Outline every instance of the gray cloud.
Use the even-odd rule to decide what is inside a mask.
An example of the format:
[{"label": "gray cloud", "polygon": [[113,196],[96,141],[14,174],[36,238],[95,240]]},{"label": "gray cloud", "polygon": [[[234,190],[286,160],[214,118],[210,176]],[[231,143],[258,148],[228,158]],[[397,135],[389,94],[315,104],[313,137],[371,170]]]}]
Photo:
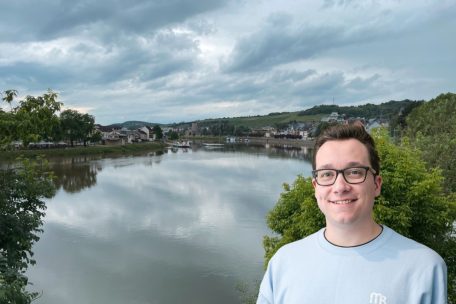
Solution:
[{"label": "gray cloud", "polygon": [[50,88],[60,92],[65,105],[88,110],[103,124],[128,120],[146,120],[163,123],[216,117],[265,114],[270,112],[299,110],[323,103],[353,104],[364,102],[381,102],[393,99],[426,99],[448,91],[456,91],[454,81],[456,73],[451,67],[456,65],[455,21],[456,3],[444,0],[436,4],[421,0],[412,3],[389,1],[328,0],[324,3],[316,0],[282,2],[252,2],[240,0],[194,1],[184,0],[84,1],[42,0],[38,6],[31,0],[6,1],[0,12],[0,90],[15,88],[21,95],[39,94]]},{"label": "gray cloud", "polygon": [[171,24],[184,21],[193,16],[219,8],[225,5],[225,0],[203,0],[199,1],[183,0],[103,0],[93,1],[89,0],[79,1],[71,1],[63,0],[57,1],[43,0],[38,4],[32,0],[18,0],[4,3],[0,12],[0,17],[3,29],[0,33],[0,39],[4,41],[28,41],[53,39],[67,35],[80,34],[86,32],[93,32],[100,28],[109,28],[108,34],[116,34],[120,32],[133,33],[152,31]]},{"label": "gray cloud", "polygon": [[[347,47],[362,49],[372,43],[381,44],[386,41],[388,43],[395,39],[399,41],[413,37],[412,35],[419,35],[422,31],[426,32],[444,22],[452,24],[450,15],[456,14],[456,4],[447,3],[441,7],[437,6],[422,12],[396,12],[389,8],[383,8],[374,1],[340,1],[327,1],[334,6],[345,6],[340,10],[341,18],[347,18],[347,6],[358,6],[351,10],[360,12],[366,9],[366,17],[359,18],[354,22],[341,23],[339,16],[334,15],[334,19],[327,22],[306,22],[291,13],[274,13],[267,17],[262,25],[256,30],[238,39],[231,53],[224,63],[223,68],[224,72],[248,72],[266,70],[278,65],[305,60],[311,60],[325,55],[331,51]],[[402,54],[405,49],[393,48],[397,54]],[[378,13],[373,14],[370,10],[374,7],[378,7]],[[443,27],[448,30],[452,26],[448,24]],[[373,54],[378,55],[381,53],[374,50]],[[438,31],[434,30],[433,35]]]},{"label": "gray cloud", "polygon": [[69,82],[75,81],[75,76],[73,75],[62,67],[51,67],[38,63],[22,62],[18,62],[12,65],[0,66],[0,78],[5,88],[26,88],[29,90],[39,90],[47,87],[48,88],[54,87],[56,83]]},{"label": "gray cloud", "polygon": [[[326,73],[318,73],[312,69],[304,72],[278,71],[261,75],[255,74],[239,77],[233,74],[223,75],[212,75],[210,83],[205,77],[199,81],[177,89],[163,85],[166,81],[158,81],[157,91],[174,93],[168,97],[161,100],[161,104],[167,106],[162,109],[158,109],[153,113],[153,117],[160,117],[165,120],[182,121],[188,120],[186,115],[191,115],[193,119],[213,118],[223,116],[240,116],[262,114],[285,111],[298,111],[312,106],[316,103],[331,103],[334,97],[338,104],[347,104],[369,100],[371,96],[375,96],[381,93],[381,84],[383,80],[377,75],[372,75],[368,77],[359,77],[352,80],[342,72]],[[122,114],[139,119],[144,119],[152,114],[140,110],[149,104],[153,98],[134,96],[137,105],[144,104],[144,106],[133,107],[122,110]],[[119,116],[122,105],[122,97],[118,102],[114,99],[110,103],[111,109],[106,108],[102,111],[112,111],[111,116]],[[215,114],[219,106],[224,108],[224,114]],[[201,104],[197,113],[192,113],[193,106],[197,106]],[[150,92],[155,91],[151,87]],[[202,101],[207,102],[206,106]]]},{"label": "gray cloud", "polygon": [[[35,82],[38,87],[44,85],[53,87],[74,86],[83,84],[88,85],[107,84],[129,79],[140,81],[146,81],[193,69],[196,63],[199,50],[197,43],[191,36],[183,34],[176,34],[170,31],[159,31],[149,39],[141,39],[124,36],[119,38],[119,43],[115,45],[94,45],[93,43],[81,42],[65,51],[68,60],[63,59],[56,61],[49,60],[38,63],[33,61],[16,61],[4,65],[0,64],[0,78],[7,79],[11,86],[27,87],[32,88]],[[62,50],[57,52],[61,54]]]},{"label": "gray cloud", "polygon": [[274,22],[270,21],[258,31],[239,40],[224,67],[227,72],[236,72],[262,70],[268,69],[276,65],[287,63],[299,60],[308,59],[334,48],[352,44],[364,42],[379,34],[370,31],[369,26],[361,28],[357,27],[353,28],[330,26],[303,26],[296,28],[289,26],[289,22],[284,21],[285,18],[291,19],[291,16],[282,16],[278,19],[274,18]]}]

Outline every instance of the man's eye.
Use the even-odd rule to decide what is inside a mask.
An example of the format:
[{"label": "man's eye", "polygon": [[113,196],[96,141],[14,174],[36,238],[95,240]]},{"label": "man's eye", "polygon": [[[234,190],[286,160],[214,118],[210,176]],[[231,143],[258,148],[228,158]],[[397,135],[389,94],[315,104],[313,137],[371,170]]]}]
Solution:
[{"label": "man's eye", "polygon": [[359,176],[363,174],[362,170],[357,168],[353,169],[350,169],[346,171],[346,174],[350,176]]},{"label": "man's eye", "polygon": [[324,171],[320,172],[320,177],[325,178],[331,177],[334,176],[334,172],[330,171]]}]

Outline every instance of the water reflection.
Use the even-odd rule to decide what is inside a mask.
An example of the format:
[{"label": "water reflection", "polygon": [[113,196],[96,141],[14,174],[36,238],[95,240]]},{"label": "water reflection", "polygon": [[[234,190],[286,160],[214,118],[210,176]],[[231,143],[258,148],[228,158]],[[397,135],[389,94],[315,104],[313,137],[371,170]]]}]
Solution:
[{"label": "water reflection", "polygon": [[97,183],[97,173],[102,170],[101,166],[95,162],[90,163],[86,157],[78,157],[80,158],[72,157],[74,158],[62,159],[58,162],[51,163],[50,168],[56,177],[54,181],[57,189],[63,188],[67,193],[75,193],[81,191],[82,189],[89,188]]},{"label": "water reflection", "polygon": [[312,162],[312,149],[305,147],[301,147],[278,145],[268,145],[242,144],[227,144],[216,149],[211,147],[206,147],[202,145],[194,144],[191,149],[198,151],[199,150],[211,151],[215,153],[223,152],[226,153],[246,153],[266,156],[270,158],[289,158],[302,160]]},{"label": "water reflection", "polygon": [[[76,193],[86,188],[89,188],[95,185],[97,181],[97,174],[103,169],[102,158],[98,156],[78,156],[80,157],[54,158],[50,158],[50,168],[56,177],[54,181],[57,190],[62,188],[65,192],[72,193]],[[151,166],[154,164],[159,164],[161,160],[160,156],[164,154],[164,151],[148,152],[145,158],[142,159],[142,164],[146,166]],[[135,156],[126,157],[118,155],[108,159],[123,159],[114,164],[114,167],[129,166],[138,162]]]},{"label": "water reflection", "polygon": [[62,169],[85,171],[72,178],[72,172],[60,173],[65,178],[78,181],[69,184],[82,186],[70,192],[63,186],[49,202],[42,239],[35,246],[36,266],[29,268],[29,276],[35,290],[43,290],[43,296],[36,303],[203,303],[239,303],[235,285],[240,282],[253,282],[261,277],[263,260],[262,237],[269,232],[265,224],[265,215],[277,200],[284,182],[292,182],[298,174],[310,175],[310,163],[273,150],[250,147],[232,150],[228,148],[216,151],[195,148],[186,152],[181,150],[157,155],[111,159],[92,159],[73,161],[62,164]]},{"label": "water reflection", "polygon": [[[56,177],[55,182],[57,189],[62,188],[65,192],[72,193],[76,193],[86,188],[89,188],[95,185],[97,181],[97,174],[103,169],[102,158],[98,157],[83,156],[81,157],[57,158],[51,159],[50,166]],[[143,166],[151,166],[160,164],[162,155],[170,152],[175,154],[193,152],[200,150],[208,152],[219,153],[246,153],[266,156],[270,158],[289,158],[302,160],[311,162],[311,150],[304,147],[297,147],[269,146],[265,150],[264,146],[254,145],[237,144],[235,145],[226,145],[218,149],[209,149],[199,145],[193,145],[192,149],[171,148],[167,150],[147,153],[140,161]],[[116,168],[133,165],[138,163],[138,157],[131,156],[126,158],[123,156],[116,156],[108,159],[120,159],[112,165]]]}]

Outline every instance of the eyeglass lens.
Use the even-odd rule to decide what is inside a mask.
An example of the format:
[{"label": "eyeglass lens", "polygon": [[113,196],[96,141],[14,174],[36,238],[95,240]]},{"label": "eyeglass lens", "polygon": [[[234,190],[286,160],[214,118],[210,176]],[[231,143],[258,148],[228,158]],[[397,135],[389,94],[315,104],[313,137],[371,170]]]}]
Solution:
[{"label": "eyeglass lens", "polygon": [[367,168],[354,167],[352,168],[347,168],[343,170],[327,169],[317,170],[315,178],[320,185],[329,185],[334,183],[339,173],[343,173],[342,174],[346,182],[351,183],[361,183],[365,180],[367,173]]}]

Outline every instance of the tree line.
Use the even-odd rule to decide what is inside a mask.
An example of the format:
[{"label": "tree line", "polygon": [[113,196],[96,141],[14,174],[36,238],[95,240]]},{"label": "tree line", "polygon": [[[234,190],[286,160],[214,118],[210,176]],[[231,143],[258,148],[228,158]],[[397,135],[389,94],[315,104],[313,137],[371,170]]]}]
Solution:
[{"label": "tree line", "polygon": [[88,141],[100,141],[101,135],[95,131],[95,118],[91,115],[81,113],[75,110],[69,109],[60,112],[64,104],[58,101],[58,93],[49,90],[41,96],[27,96],[23,99],[17,102],[17,106],[13,106],[13,102],[19,93],[15,90],[7,90],[2,93],[2,100],[9,104],[9,111],[0,110],[0,146],[3,148],[9,148],[11,143],[17,141],[21,143],[23,147],[27,148],[32,143],[42,141],[56,142],[67,141],[73,146],[75,142],[80,142],[86,145]]},{"label": "tree line", "polygon": [[342,115],[345,115],[349,117],[359,117],[367,119],[376,118],[382,118],[388,120],[394,120],[405,111],[406,112],[410,112],[414,108],[424,103],[422,100],[415,101],[407,99],[400,101],[390,101],[376,105],[369,103],[363,105],[355,106],[324,105],[319,105],[303,111],[299,112],[300,116],[307,115],[330,114],[336,112]]}]

